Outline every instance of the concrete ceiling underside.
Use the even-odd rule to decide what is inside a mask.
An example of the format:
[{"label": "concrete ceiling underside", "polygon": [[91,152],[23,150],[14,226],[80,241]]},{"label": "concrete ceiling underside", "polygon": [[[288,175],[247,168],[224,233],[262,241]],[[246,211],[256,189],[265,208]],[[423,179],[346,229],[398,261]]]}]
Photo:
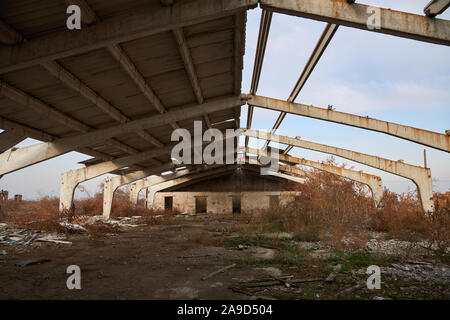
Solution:
[{"label": "concrete ceiling underside", "polygon": [[[126,41],[120,41],[98,48],[86,47],[56,59],[44,59],[25,67],[6,72],[0,72],[1,87],[0,98],[0,118],[2,122],[29,128],[27,136],[44,142],[72,136],[171,111],[181,107],[205,103],[216,99],[239,95],[241,91],[242,68],[245,43],[245,24],[247,6],[201,19],[197,19],[148,35],[144,32],[127,34]],[[172,132],[177,127],[188,129],[193,133],[193,120],[203,121],[203,128],[234,129],[239,127],[240,107],[231,107],[224,110],[212,112],[202,117],[187,118],[174,124],[159,126],[137,132],[125,133],[108,141],[93,141],[85,153],[95,157],[85,162],[91,164],[112,157],[116,158],[169,144]],[[0,3],[0,20],[22,37],[14,46],[27,46],[38,41],[78,31],[69,31],[66,27],[66,2],[62,0],[33,1],[15,0]],[[167,12],[167,1],[151,0],[90,0],[84,2],[88,5],[95,18],[89,25],[83,24],[82,29],[100,28],[103,23],[127,21],[140,12]],[[166,163],[171,161],[169,154],[136,165],[143,167],[152,166],[155,162]],[[177,8],[190,5],[192,1],[177,0]],[[137,83],[129,73],[137,72],[143,81]],[[125,58],[131,65],[131,70],[122,64]],[[0,52],[10,45],[3,43],[0,47]],[[103,159],[95,155],[104,155]]]}]

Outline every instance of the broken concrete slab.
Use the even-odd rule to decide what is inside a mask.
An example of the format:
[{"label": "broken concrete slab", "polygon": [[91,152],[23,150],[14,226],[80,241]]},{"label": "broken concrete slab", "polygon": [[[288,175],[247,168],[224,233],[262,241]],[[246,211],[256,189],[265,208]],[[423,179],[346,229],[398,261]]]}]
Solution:
[{"label": "broken concrete slab", "polygon": [[22,267],[23,267],[36,264],[40,264],[52,261],[50,259],[40,258],[36,259],[31,259],[22,261],[15,264],[15,266]]},{"label": "broken concrete slab", "polygon": [[65,222],[60,222],[59,225],[66,228],[67,229],[71,231],[80,232],[86,232],[87,230],[82,226],[78,224],[71,223]]}]

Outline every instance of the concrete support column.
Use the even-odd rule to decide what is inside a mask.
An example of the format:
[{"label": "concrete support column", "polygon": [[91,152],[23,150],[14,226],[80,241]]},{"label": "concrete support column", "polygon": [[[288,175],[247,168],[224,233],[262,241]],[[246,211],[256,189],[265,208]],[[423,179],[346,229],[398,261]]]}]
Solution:
[{"label": "concrete support column", "polygon": [[377,179],[369,179],[364,182],[369,188],[371,190],[373,199],[376,207],[378,208],[382,199],[384,190],[383,189],[382,181]]},{"label": "concrete support column", "polygon": [[269,175],[276,177],[279,177],[288,180],[298,183],[303,184],[306,182],[306,179],[304,178],[297,177],[286,174],[275,172],[268,172]]},{"label": "concrete support column", "polygon": [[146,178],[145,180],[141,180],[131,184],[130,187],[130,202],[135,205],[137,204],[139,194],[141,190],[149,186],[148,181]]},{"label": "concrete support column", "polygon": [[147,196],[146,205],[147,209],[153,209],[153,203],[155,195],[158,190],[155,185],[154,187],[150,187],[146,189],[146,192]]},{"label": "concrete support column", "polygon": [[104,181],[103,200],[103,218],[104,220],[108,220],[110,216],[114,194],[114,193],[117,188],[118,187],[114,186],[113,179],[107,177]]},{"label": "concrete support column", "polygon": [[419,198],[421,202],[423,208],[426,213],[433,213],[435,208],[434,205],[432,183],[431,172],[428,168],[426,173],[418,174],[414,177],[413,181],[416,185],[418,190]]}]

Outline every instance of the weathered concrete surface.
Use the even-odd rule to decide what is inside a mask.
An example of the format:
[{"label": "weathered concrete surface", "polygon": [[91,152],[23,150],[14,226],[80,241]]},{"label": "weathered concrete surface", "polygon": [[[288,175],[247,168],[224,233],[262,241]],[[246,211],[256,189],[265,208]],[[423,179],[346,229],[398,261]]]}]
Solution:
[{"label": "weathered concrete surface", "polygon": [[[282,161],[303,165],[311,167],[334,174],[365,184],[370,188],[376,207],[380,204],[383,194],[383,187],[381,178],[377,176],[365,173],[361,171],[357,171],[322,163],[309,160],[302,158],[298,158],[287,155],[281,154],[277,158]],[[265,152],[258,149],[246,147],[246,152],[253,154],[260,155],[265,155]],[[297,168],[290,166],[280,166],[280,170],[281,169],[288,172],[298,173]]]},{"label": "weathered concrete surface", "polygon": [[403,125],[394,123],[351,114],[313,106],[265,97],[248,95],[248,103],[259,107],[278,111],[322,120],[346,125],[383,133],[424,145],[443,151],[450,152],[450,138],[448,135]]},{"label": "weathered concrete surface", "polygon": [[[74,192],[79,183],[80,183],[124,167],[126,164],[117,163],[110,161],[111,162],[102,163],[71,171],[61,174],[60,191],[60,203],[59,207],[61,211],[69,209],[72,207],[73,199]],[[173,166],[171,163],[150,169],[152,170],[146,171],[144,177],[152,174],[156,172],[159,172],[170,169]]]},{"label": "weathered concrete surface", "polygon": [[12,131],[6,131],[0,132],[0,154],[14,146],[25,139],[26,137],[27,136],[20,135]]},{"label": "weathered concrete surface", "polygon": [[[182,212],[195,213],[195,196],[207,196],[207,213],[232,213],[232,196],[241,196],[241,210],[245,212],[251,212],[268,208],[269,206],[269,195],[280,196],[279,203],[284,204],[288,202],[296,192],[285,191],[284,187],[286,182],[286,177],[274,180],[269,176],[262,176],[249,170],[232,169],[232,174],[222,175],[227,173],[225,168],[220,172],[212,170],[208,175],[201,173],[186,177],[182,177],[161,183],[152,185],[148,189],[147,207],[157,209],[164,209],[164,197],[160,195],[173,196],[173,208]],[[206,176],[208,180],[200,182],[197,180]],[[219,177],[210,176],[213,173],[223,174]],[[162,189],[167,191],[161,193]]]},{"label": "weathered concrete surface", "polygon": [[397,175],[410,179],[416,184],[423,209],[426,212],[433,212],[434,208],[432,184],[431,173],[430,169],[404,163],[403,161],[395,161],[371,155],[331,146],[321,144],[289,137],[272,134],[266,132],[246,129],[244,134],[254,138],[277,141],[282,144],[291,145],[302,148],[335,155]]},{"label": "weathered concrete surface", "polygon": [[137,171],[129,174],[124,175],[111,178],[104,179],[103,203],[103,219],[108,220],[110,216],[115,191],[121,186],[128,184],[148,176],[152,171]]},{"label": "weathered concrete surface", "polygon": [[[264,59],[267,42],[271,24],[273,12],[271,11],[263,9],[261,13],[260,27],[258,36],[258,40],[256,50],[250,90],[250,94],[255,94],[258,88],[263,63]],[[248,130],[251,126],[253,117],[253,111],[254,107],[250,104],[248,106],[247,122],[246,126]],[[249,145],[248,144],[249,139],[247,136],[245,139],[245,146]]]},{"label": "weathered concrete surface", "polygon": [[152,202],[152,208],[158,210],[164,210],[164,202],[165,197],[173,197],[173,209],[178,211],[192,214],[196,212],[195,203],[195,197],[207,197],[207,201],[206,206],[208,214],[230,214],[233,212],[232,203],[232,197],[237,196],[241,197],[241,211],[244,213],[256,213],[261,210],[268,209],[270,206],[270,196],[278,196],[280,205],[284,205],[293,200],[297,192],[281,191],[253,192],[187,192],[178,191],[174,192],[158,192],[154,195],[154,199],[149,198],[150,202]]},{"label": "weathered concrete surface", "polygon": [[196,0],[186,5],[180,1],[169,7],[162,7],[158,9],[153,6],[132,11],[118,17],[107,19],[92,26],[76,32],[67,30],[34,39],[21,46],[5,46],[0,49],[0,74],[22,69],[45,61],[58,59],[102,48],[111,44],[125,42],[170,30],[176,27],[181,27],[210,20],[242,11],[257,6],[257,0]]},{"label": "weathered concrete surface", "polygon": [[367,5],[355,3],[350,4],[346,1],[312,0],[304,0],[300,1],[288,0],[260,0],[261,7],[273,11],[315,20],[357,28],[364,30],[387,34],[427,42],[445,45],[450,45],[450,21],[439,19],[430,19],[424,16],[382,8],[379,8],[380,18],[380,24],[379,28],[368,29],[368,23],[369,19],[373,14],[373,7]]},{"label": "weathered concrete surface", "polygon": [[[52,142],[42,143],[18,149],[7,157],[0,154],[0,174],[6,174],[63,154],[89,145],[94,142],[104,141],[116,136],[142,129],[146,129],[172,123],[180,120],[197,117],[211,112],[228,109],[232,106],[239,106],[245,103],[246,96],[242,95],[220,99],[214,101],[192,106],[179,108],[173,111],[169,111],[163,114],[148,117],[124,123],[106,128],[95,130],[78,135],[59,139]],[[170,153],[171,148],[169,150],[165,153]],[[157,150],[164,150],[163,147]]]}]

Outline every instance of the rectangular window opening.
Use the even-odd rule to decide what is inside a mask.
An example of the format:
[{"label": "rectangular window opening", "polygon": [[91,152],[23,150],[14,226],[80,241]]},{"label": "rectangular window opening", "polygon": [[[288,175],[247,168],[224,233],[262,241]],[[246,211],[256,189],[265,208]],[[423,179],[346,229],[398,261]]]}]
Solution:
[{"label": "rectangular window opening", "polygon": [[233,214],[237,213],[241,213],[241,196],[232,196],[232,210]]}]

